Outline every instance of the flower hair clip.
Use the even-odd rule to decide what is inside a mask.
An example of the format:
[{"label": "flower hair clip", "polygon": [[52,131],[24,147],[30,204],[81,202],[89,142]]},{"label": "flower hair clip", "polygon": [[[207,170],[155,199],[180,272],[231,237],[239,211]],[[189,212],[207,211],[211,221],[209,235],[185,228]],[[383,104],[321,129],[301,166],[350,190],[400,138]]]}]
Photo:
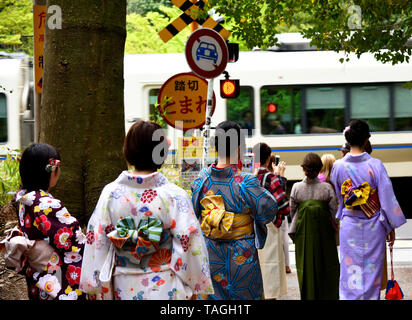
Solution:
[{"label": "flower hair clip", "polygon": [[56,168],[60,167],[60,165],[61,161],[59,160],[53,159],[55,158],[50,158],[48,163],[45,168],[47,172],[51,172],[56,170]]},{"label": "flower hair clip", "polygon": [[345,129],[343,131],[343,132],[344,137],[346,133],[350,128],[350,126],[349,126],[345,127]]}]

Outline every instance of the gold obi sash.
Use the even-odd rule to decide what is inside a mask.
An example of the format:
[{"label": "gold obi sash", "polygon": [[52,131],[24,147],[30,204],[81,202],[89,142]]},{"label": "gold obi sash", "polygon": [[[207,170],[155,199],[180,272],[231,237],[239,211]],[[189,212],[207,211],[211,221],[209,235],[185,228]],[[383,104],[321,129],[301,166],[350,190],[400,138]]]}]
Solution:
[{"label": "gold obi sash", "polygon": [[341,187],[341,193],[344,197],[344,203],[346,208],[349,209],[361,210],[368,218],[372,217],[374,213],[380,209],[380,203],[377,190],[376,188],[372,189],[367,181],[363,183],[357,187],[353,187],[350,178],[344,181]]},{"label": "gold obi sash", "polygon": [[249,214],[235,214],[231,212],[227,212],[225,209],[223,197],[219,195],[205,196],[200,202],[200,203],[205,209],[201,211],[202,219],[201,228],[205,236],[210,236],[217,239],[239,239],[244,237],[244,236],[253,234],[254,229],[253,226],[253,220]]}]

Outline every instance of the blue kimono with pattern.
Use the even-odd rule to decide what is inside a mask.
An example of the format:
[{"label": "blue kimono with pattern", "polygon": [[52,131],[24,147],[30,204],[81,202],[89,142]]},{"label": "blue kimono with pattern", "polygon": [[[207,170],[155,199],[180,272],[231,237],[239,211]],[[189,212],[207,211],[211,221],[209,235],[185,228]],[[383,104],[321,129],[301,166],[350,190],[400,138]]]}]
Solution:
[{"label": "blue kimono with pattern", "polygon": [[230,166],[220,170],[213,165],[202,170],[192,186],[192,200],[197,217],[201,219],[201,212],[203,208],[200,202],[206,195],[219,195],[223,197],[226,211],[236,214],[249,214],[253,220],[253,233],[242,238],[230,240],[215,239],[211,237],[205,237],[209,255],[210,270],[214,289],[214,294],[207,297],[209,299],[230,300],[247,299],[245,300],[262,299],[263,291],[262,279],[257,250],[263,248],[267,234],[266,224],[271,223],[275,220],[278,208],[275,198],[265,189],[261,187],[256,176],[239,171],[236,166]]}]

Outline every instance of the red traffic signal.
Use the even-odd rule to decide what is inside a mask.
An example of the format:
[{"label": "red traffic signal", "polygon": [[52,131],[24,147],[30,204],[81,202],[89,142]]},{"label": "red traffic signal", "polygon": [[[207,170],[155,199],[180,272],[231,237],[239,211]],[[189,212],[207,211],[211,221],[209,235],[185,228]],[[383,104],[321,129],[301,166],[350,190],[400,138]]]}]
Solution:
[{"label": "red traffic signal", "polygon": [[268,103],[267,110],[270,113],[276,113],[278,108],[276,107],[278,106],[273,103],[270,103],[269,105]]},{"label": "red traffic signal", "polygon": [[226,79],[224,80],[220,80],[220,94],[222,98],[237,98],[239,95],[240,91],[240,87],[239,80]]}]

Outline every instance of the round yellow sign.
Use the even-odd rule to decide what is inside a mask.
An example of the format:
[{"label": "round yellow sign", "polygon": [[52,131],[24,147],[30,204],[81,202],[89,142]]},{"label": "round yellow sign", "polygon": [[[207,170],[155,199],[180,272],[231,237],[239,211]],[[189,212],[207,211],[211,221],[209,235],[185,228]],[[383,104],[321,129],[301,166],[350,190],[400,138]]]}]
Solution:
[{"label": "round yellow sign", "polygon": [[[204,124],[206,119],[206,108],[207,100],[208,82],[204,79],[199,77],[192,73],[181,73],[173,76],[166,81],[162,86],[159,93],[157,102],[159,111],[165,121],[173,127],[185,131],[191,129],[201,128]],[[212,111],[212,116],[215,108],[215,95],[213,92]]]}]

